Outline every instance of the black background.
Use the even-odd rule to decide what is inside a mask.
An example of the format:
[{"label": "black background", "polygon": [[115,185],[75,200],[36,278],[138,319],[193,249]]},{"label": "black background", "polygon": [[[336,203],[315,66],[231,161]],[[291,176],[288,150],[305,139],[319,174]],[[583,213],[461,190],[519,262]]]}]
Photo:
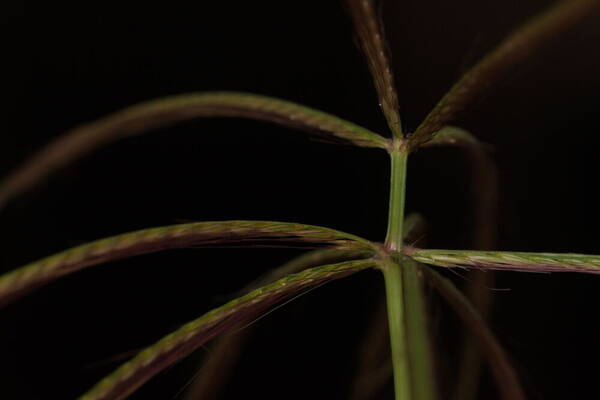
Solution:
[{"label": "black background", "polygon": [[[8,10],[3,80],[6,99],[0,141],[0,173],[6,174],[37,149],[67,129],[137,102],[177,93],[212,90],[249,91],[288,99],[330,112],[385,133],[368,73],[354,42],[349,19],[340,1],[119,3],[53,1],[20,5]],[[216,119],[192,121],[110,145],[53,176],[49,181],[0,212],[0,269],[4,271],[77,244],[126,231],[186,221],[233,219],[267,219],[319,224],[355,233],[373,240],[383,241],[387,215],[388,165],[384,151],[321,144],[289,129],[253,121]],[[81,393],[125,359],[112,359],[141,348],[227,299],[247,282],[298,253],[294,250],[242,249],[188,249],[143,256],[98,267],[69,276],[0,311],[1,396],[8,399],[67,399]],[[516,69],[457,123],[491,145],[501,178],[499,248],[507,250],[599,253],[600,198],[597,192],[600,89],[600,17],[596,16],[559,38],[529,62]],[[228,397],[297,398],[347,398],[359,344],[383,289],[377,272],[365,272],[315,291],[263,318],[227,389]],[[495,295],[494,330],[513,358],[532,399],[586,398],[597,390],[600,280],[597,276],[570,274],[532,274],[499,272]],[[552,2],[543,0],[469,1],[389,1],[383,10],[405,126],[412,130],[459,75],[514,27]],[[456,149],[421,150],[410,159],[408,211],[420,211],[429,222],[428,244],[440,248],[469,248],[468,167]],[[202,349],[145,386],[131,398],[173,399],[208,351]],[[451,325],[437,324],[438,336],[453,328],[452,319],[439,316],[449,310],[434,305],[436,318]],[[496,391],[488,381],[483,398],[493,398]],[[437,357],[444,361],[445,349],[439,348]],[[441,374],[453,374],[452,365]]]}]

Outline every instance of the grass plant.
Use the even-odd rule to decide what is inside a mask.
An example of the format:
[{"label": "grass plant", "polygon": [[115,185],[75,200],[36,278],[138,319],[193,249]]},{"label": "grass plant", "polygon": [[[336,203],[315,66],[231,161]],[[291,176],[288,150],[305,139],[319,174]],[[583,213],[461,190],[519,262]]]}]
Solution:
[{"label": "grass plant", "polygon": [[[496,190],[495,171],[483,145],[472,134],[451,124],[510,69],[532,55],[540,47],[600,8],[598,0],[564,0],[524,24],[462,76],[442,98],[413,133],[403,129],[399,104],[384,37],[374,2],[370,0],[347,0],[346,4],[375,86],[379,104],[389,128],[389,135],[384,135],[324,112],[291,102],[255,94],[227,92],[209,92],[175,96],[143,103],[66,132],[17,168],[0,183],[0,207],[14,201],[55,172],[70,165],[99,148],[121,139],[194,118],[225,117],[258,119],[309,133],[331,142],[383,150],[389,154],[391,169],[388,222],[385,242],[381,243],[326,227],[274,221],[211,221],[152,228],[110,237],[73,248],[18,268],[0,276],[0,307],[5,305],[59,278],[85,268],[124,258],[175,248],[245,246],[278,247],[293,244],[316,250],[278,269],[251,285],[238,297],[186,324],[140,352],[80,397],[87,400],[123,399],[146,382],[212,339],[265,314],[276,305],[323,284],[369,269],[379,269],[384,277],[396,400],[432,400],[441,398],[435,376],[435,359],[430,337],[425,286],[434,288],[455,311],[475,340],[479,353],[489,364],[502,399],[525,399],[525,393],[507,355],[486,325],[487,299],[475,293],[464,294],[439,273],[439,269],[506,270],[524,272],[569,272],[600,274],[600,255],[492,251],[488,249],[493,241],[490,225],[494,223],[493,197]],[[487,188],[483,196],[476,194],[479,205],[475,208],[480,226],[475,235],[476,250],[425,249],[407,243],[406,237],[419,228],[418,217],[406,217],[404,207],[410,155],[418,149],[432,146],[457,146],[465,150],[471,162],[474,184]],[[226,369],[230,355],[213,359],[205,366],[189,397],[206,398]],[[457,398],[468,399],[474,396],[479,360],[467,342],[465,377],[458,386],[464,391]],[[233,338],[225,335],[214,354],[221,355],[229,349],[239,347]]]}]

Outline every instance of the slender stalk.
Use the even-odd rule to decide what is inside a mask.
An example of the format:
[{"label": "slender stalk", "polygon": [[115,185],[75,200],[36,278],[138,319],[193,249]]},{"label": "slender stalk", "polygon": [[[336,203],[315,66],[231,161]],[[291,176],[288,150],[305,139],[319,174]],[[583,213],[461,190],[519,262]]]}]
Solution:
[{"label": "slender stalk", "polygon": [[[356,371],[350,398],[352,400],[360,400],[371,399],[378,396],[393,374],[390,347],[389,331],[387,325],[387,309],[385,296],[381,293],[381,298],[373,315],[364,341],[359,352],[359,365]],[[414,213],[405,217],[403,231],[404,241],[410,241],[421,235],[424,229],[425,221],[421,215]],[[328,252],[343,252],[340,250],[328,250]],[[360,254],[355,252],[342,251],[345,253]]]},{"label": "slender stalk", "polygon": [[[384,276],[388,314],[394,380],[395,400],[409,400],[411,392],[410,377],[406,346],[407,342],[404,309],[404,297],[401,266],[395,262],[391,261],[385,263],[382,268]],[[406,175],[407,153],[399,150],[392,150],[390,154],[391,160],[391,175],[388,223],[385,247],[393,251],[401,251],[403,240],[403,230]]]},{"label": "slender stalk", "polygon": [[401,258],[403,288],[405,299],[406,332],[408,341],[408,352],[412,385],[412,399],[425,400],[432,400],[436,398],[436,386],[433,374],[432,359],[426,318],[427,312],[422,285],[422,277],[421,266],[407,256]]},{"label": "slender stalk", "polygon": [[426,324],[426,308],[422,288],[419,267],[416,262],[404,256],[399,256],[397,260],[383,262],[382,268],[385,280],[394,377],[395,396],[396,400],[434,400],[436,396],[436,386],[431,363],[432,359]]},{"label": "slender stalk", "polygon": [[393,369],[394,380],[395,400],[410,400],[412,389],[411,387],[410,370],[407,347],[407,341],[405,319],[405,309],[401,265],[389,260],[382,267],[385,282],[387,306]]},{"label": "slender stalk", "polygon": [[[435,398],[429,358],[427,335],[423,314],[424,309],[421,289],[416,274],[415,263],[400,255],[400,264],[395,260],[384,260],[381,266],[384,275],[392,357],[395,393],[396,400],[427,400]],[[393,255],[402,250],[407,158],[408,154],[402,143],[390,151],[391,161],[391,180],[388,227],[385,246]]]},{"label": "slender stalk", "polygon": [[405,202],[406,171],[407,159],[408,153],[402,149],[390,151],[391,161],[391,174],[390,195],[387,234],[385,241],[385,247],[390,250],[395,251],[399,251],[402,249],[403,237],[404,206]]},{"label": "slender stalk", "polygon": [[[393,374],[390,347],[389,331],[387,325],[387,309],[384,295],[382,293],[380,301],[373,313],[366,338],[361,346],[359,361],[359,365],[355,373],[353,384],[352,394],[349,398],[353,400],[362,400],[376,398]],[[414,213],[407,216],[404,221],[403,231],[404,241],[413,240],[423,232],[425,222],[421,215]],[[340,250],[325,250],[329,252],[343,252]],[[343,251],[344,253],[359,254],[359,253]]]}]

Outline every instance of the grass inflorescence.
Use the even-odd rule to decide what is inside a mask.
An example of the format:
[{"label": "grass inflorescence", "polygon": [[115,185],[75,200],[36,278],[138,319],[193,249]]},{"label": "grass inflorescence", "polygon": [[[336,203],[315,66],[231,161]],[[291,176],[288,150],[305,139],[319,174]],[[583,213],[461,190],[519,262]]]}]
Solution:
[{"label": "grass inflorescence", "polygon": [[[318,250],[288,263],[250,285],[235,299],[184,325],[147,348],[95,385],[82,399],[91,400],[125,398],[150,379],[211,339],[263,315],[276,304],[329,282],[368,269],[377,269],[383,272],[386,289],[386,300],[396,400],[432,400],[440,398],[430,333],[425,285],[435,288],[462,319],[490,366],[503,399],[525,399],[525,394],[507,356],[487,325],[485,300],[472,293],[475,305],[450,281],[430,267],[547,272],[565,271],[592,274],[600,274],[600,256],[596,255],[493,251],[495,216],[493,197],[497,194],[496,171],[482,144],[471,133],[450,124],[512,67],[522,62],[548,41],[600,8],[597,0],[563,0],[520,27],[462,76],[442,98],[413,133],[403,132],[393,71],[375,1],[367,0],[347,0],[346,4],[375,86],[379,105],[388,124],[389,135],[380,134],[329,114],[296,103],[255,94],[228,92],[195,93],[155,100],[130,107],[102,119],[74,128],[55,140],[6,177],[0,184],[0,206],[15,200],[60,168],[65,168],[89,153],[116,140],[194,118],[227,117],[258,119],[326,137],[330,142],[386,150],[391,160],[390,196],[386,239],[381,244],[355,235],[324,227],[297,223],[262,221],[223,221],[201,222],[146,229],[95,241],[31,263],[0,276],[0,305],[6,304],[42,285],[85,267],[167,249],[189,247],[298,246]],[[410,153],[425,145],[456,146],[466,150],[474,170],[471,180],[484,194],[475,191],[477,223],[473,242],[476,250],[450,250],[420,249],[404,243],[421,223],[418,218],[405,219],[407,168]],[[477,362],[471,361],[464,374],[478,377]],[[476,393],[472,378],[467,389],[456,393]],[[215,377],[215,367],[207,367],[205,373]],[[208,390],[205,385],[194,389],[200,394]]]}]

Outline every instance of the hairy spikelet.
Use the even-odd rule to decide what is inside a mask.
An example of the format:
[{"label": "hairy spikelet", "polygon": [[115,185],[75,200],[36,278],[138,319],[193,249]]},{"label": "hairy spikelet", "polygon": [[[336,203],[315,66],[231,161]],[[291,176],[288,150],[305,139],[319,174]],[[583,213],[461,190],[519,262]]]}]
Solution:
[{"label": "hairy spikelet", "polygon": [[489,251],[443,250],[426,250],[406,247],[404,252],[412,258],[423,263],[444,267],[456,267],[534,272],[576,272],[596,274],[600,274],[600,255],[540,253]]},{"label": "hairy spikelet", "polygon": [[155,375],[175,362],[183,358],[207,341],[224,331],[242,322],[246,322],[265,312],[268,308],[284,300],[330,281],[341,278],[365,269],[375,267],[375,261],[362,260],[339,263],[315,268],[281,279],[230,302],[188,323],[141,352],[134,358],[120,367],[113,373],[101,381],[87,393],[80,400],[105,400],[122,399],[126,397]]},{"label": "hairy spikelet", "polygon": [[[203,363],[197,377],[186,392],[185,399],[191,400],[204,399],[216,399],[230,375],[234,364],[241,353],[241,348],[253,331],[252,326],[247,326],[243,330],[222,335],[213,342],[210,351],[210,356]],[[322,265],[366,258],[374,255],[372,251],[327,249],[317,249],[303,254],[272,270],[255,281],[246,286],[240,295],[245,294],[260,287],[274,282],[287,276],[304,270]]]},{"label": "hairy spikelet", "polygon": [[319,249],[307,252],[287,262],[279,267],[272,270],[246,286],[244,291],[249,291],[259,287],[273,282],[288,275],[293,274],[312,267],[344,261],[348,261],[372,257],[374,254],[373,250],[346,250],[325,248],[327,249]]},{"label": "hairy spikelet", "polygon": [[511,68],[534,54],[536,50],[545,44],[548,40],[574,25],[589,14],[600,10],[600,0],[563,0],[556,2],[556,5],[545,12],[533,18],[509,36],[497,47],[471,68],[449,91],[429,114],[409,139],[412,148],[417,147],[430,140],[432,135],[452,120],[484,92],[494,84]]},{"label": "hairy spikelet", "polygon": [[180,95],[152,101],[133,106],[96,121],[70,130],[46,146],[0,183],[0,207],[13,198],[38,183],[54,171],[109,143],[125,137],[145,132],[181,121],[202,117],[241,117],[268,121],[326,136],[339,141],[365,147],[386,148],[386,139],[362,127],[329,114],[287,101],[253,94],[229,92],[208,92],[204,93]]},{"label": "hairy spikelet", "polygon": [[83,268],[114,260],[157,251],[175,248],[224,245],[234,243],[257,243],[296,242],[331,246],[339,249],[372,250],[376,247],[368,241],[352,235],[326,228],[293,223],[261,221],[215,221],[184,224],[146,229],[103,239],[70,249],[19,268],[0,277],[0,307],[25,294],[31,290],[65,275]]},{"label": "hairy spikelet", "polygon": [[387,121],[389,127],[395,138],[402,138],[402,130],[400,117],[398,112],[399,106],[392,72],[389,63],[383,30],[380,26],[374,9],[373,0],[347,0],[348,5],[354,24],[361,48],[365,56],[378,96],[379,104]]}]

